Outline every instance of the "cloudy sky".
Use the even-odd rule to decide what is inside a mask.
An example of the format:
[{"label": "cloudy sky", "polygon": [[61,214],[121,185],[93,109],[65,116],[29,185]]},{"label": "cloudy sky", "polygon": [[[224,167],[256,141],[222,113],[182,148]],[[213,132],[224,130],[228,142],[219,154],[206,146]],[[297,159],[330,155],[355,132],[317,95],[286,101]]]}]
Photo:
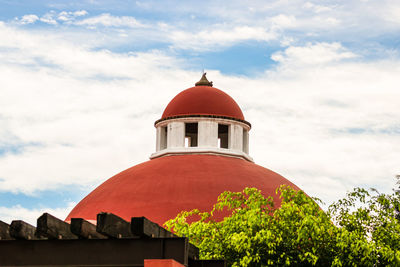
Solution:
[{"label": "cloudy sky", "polygon": [[167,103],[180,91],[194,85],[205,69],[216,87],[224,90],[236,100],[253,127],[250,133],[250,153],[256,163],[273,170],[288,178],[308,193],[330,204],[355,186],[372,187],[389,193],[400,170],[400,3],[395,0],[302,1],[298,0],[246,1],[115,1],[91,0],[68,1],[52,0],[0,0],[0,220],[22,219],[32,222],[45,210],[63,219],[75,204],[104,180],[125,169],[146,160],[155,149],[154,121],[159,119]]}]

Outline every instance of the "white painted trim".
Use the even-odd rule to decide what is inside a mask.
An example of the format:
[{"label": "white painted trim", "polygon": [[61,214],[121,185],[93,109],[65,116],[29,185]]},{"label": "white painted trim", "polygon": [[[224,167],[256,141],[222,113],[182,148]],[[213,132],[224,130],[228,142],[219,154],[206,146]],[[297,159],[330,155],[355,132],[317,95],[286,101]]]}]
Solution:
[{"label": "white painted trim", "polygon": [[251,162],[254,162],[252,158],[247,154],[241,151],[236,151],[236,150],[220,148],[208,147],[190,147],[186,148],[169,148],[153,153],[150,157],[150,159],[158,158],[158,157],[170,155],[174,155],[197,154],[207,154],[227,156],[245,159]]}]

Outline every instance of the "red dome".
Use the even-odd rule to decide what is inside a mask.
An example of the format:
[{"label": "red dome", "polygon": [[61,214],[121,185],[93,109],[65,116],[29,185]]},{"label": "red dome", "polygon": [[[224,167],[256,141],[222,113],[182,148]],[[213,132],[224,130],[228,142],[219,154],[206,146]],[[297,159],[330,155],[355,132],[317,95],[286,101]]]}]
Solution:
[{"label": "red dome", "polygon": [[[96,220],[96,214],[100,212],[111,212],[127,220],[132,217],[143,216],[161,225],[169,219],[173,218],[181,211],[197,208],[203,211],[208,211],[217,200],[218,195],[225,190],[236,191],[241,191],[246,187],[255,187],[261,190],[263,194],[275,196],[275,189],[282,184],[287,184],[298,190],[299,188],[277,173],[245,160],[237,158],[212,155],[175,155],[154,159],[132,167],[107,180],[88,195],[71,211],[66,220],[79,217],[88,220]],[[275,201],[279,206],[279,200],[275,197]]]},{"label": "red dome", "polygon": [[167,106],[164,111],[161,119],[178,116],[193,115],[207,115],[227,117],[241,120],[245,120],[243,114],[240,108],[233,98],[219,89],[209,86],[197,86],[190,88],[183,91],[174,97]]}]

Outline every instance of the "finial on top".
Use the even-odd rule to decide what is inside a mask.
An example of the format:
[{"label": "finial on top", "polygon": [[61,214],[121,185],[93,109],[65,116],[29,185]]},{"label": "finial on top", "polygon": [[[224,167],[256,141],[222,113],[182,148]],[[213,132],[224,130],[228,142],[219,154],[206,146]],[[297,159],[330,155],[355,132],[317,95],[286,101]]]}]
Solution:
[{"label": "finial on top", "polygon": [[195,86],[211,86],[211,87],[213,86],[213,82],[211,81],[212,82],[208,81],[208,79],[206,77],[206,72],[204,72],[200,80],[196,83],[195,82]]}]

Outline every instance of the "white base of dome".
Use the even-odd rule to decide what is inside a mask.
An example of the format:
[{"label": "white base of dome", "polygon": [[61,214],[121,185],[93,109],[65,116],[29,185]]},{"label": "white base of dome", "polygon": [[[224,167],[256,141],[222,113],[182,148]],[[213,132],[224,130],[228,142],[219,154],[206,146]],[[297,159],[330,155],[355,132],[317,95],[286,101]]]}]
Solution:
[{"label": "white base of dome", "polygon": [[254,162],[252,157],[242,151],[237,151],[230,149],[219,148],[209,147],[210,148],[204,147],[185,147],[184,149],[180,148],[168,148],[151,154],[150,159],[152,159],[164,156],[171,155],[195,154],[209,154],[226,156],[230,157],[241,158],[251,162]]}]

